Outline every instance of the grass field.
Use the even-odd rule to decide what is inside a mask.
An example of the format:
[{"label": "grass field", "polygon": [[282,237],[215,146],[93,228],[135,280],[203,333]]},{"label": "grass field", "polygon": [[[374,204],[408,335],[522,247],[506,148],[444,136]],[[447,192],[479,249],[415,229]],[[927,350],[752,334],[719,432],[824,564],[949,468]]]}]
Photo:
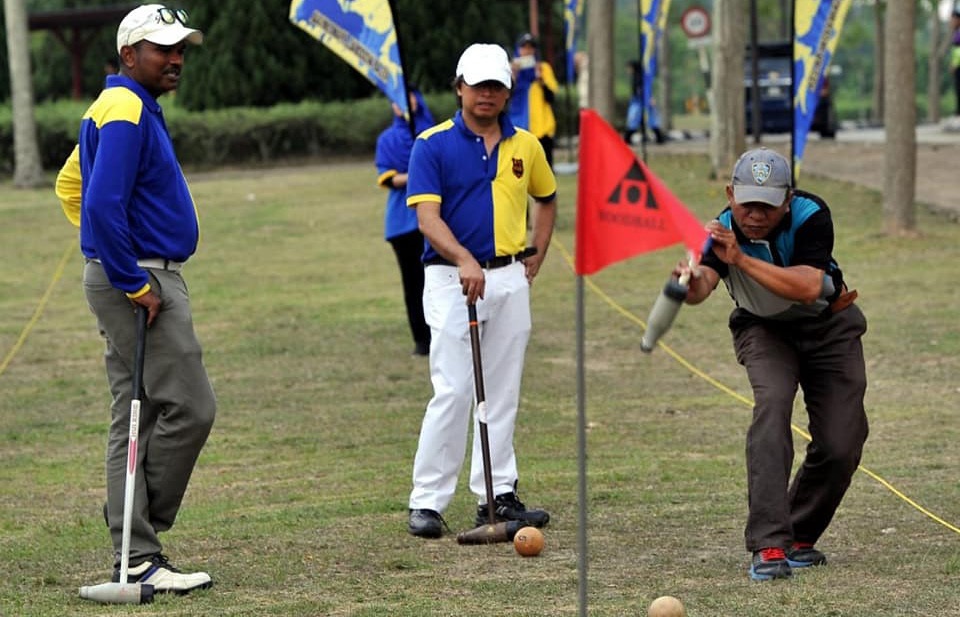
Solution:
[{"label": "grass field", "polygon": [[[139,607],[105,606],[79,600],[77,587],[107,581],[113,557],[100,510],[104,497],[102,466],[109,403],[98,335],[80,289],[81,257],[51,190],[15,191],[7,184],[0,195],[0,417],[0,616],[128,615],[206,616],[419,615],[494,616],[578,614],[575,311],[576,281],[567,258],[573,247],[575,176],[561,176],[561,213],[553,247],[533,290],[534,332],[528,352],[517,437],[522,499],[553,513],[541,556],[521,559],[509,545],[460,547],[452,537],[422,541],[406,534],[406,502],[420,421],[430,391],[426,360],[411,357],[395,260],[381,233],[384,194],[374,186],[375,169],[369,160],[321,165],[189,175],[202,218],[201,248],[185,270],[207,366],[219,398],[219,417],[195,473],[178,524],[162,538],[173,563],[213,574],[214,589]],[[733,355],[725,321],[732,303],[722,292],[702,306],[684,308],[661,350],[640,354],[641,322],[681,251],[668,249],[617,264],[588,279],[586,289],[586,410],[589,427],[589,615],[643,615],[653,598],[668,593],[684,600],[689,617],[797,616],[960,616],[960,345],[954,281],[960,226],[919,210],[920,239],[883,238],[879,195],[850,185],[805,178],[802,185],[830,201],[838,229],[837,256],[871,324],[866,338],[871,429],[863,465],[821,545],[831,563],[785,581],[753,584],[746,575],[744,435],[750,416],[750,391]],[[707,181],[707,160],[652,152],[649,166],[705,221],[722,206],[722,185]],[[446,519],[454,531],[471,528],[475,503],[462,482]],[[802,429],[807,419],[799,403],[793,421]]]}]

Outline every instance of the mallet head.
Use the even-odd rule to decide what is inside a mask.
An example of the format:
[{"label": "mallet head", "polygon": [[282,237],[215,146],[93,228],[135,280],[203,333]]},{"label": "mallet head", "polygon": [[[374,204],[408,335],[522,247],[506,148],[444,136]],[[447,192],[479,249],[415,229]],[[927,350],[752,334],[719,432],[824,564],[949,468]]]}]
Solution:
[{"label": "mallet head", "polygon": [[153,602],[154,596],[154,585],[143,583],[118,583],[111,582],[90,586],[82,586],[79,591],[81,598],[107,604],[148,604]]},{"label": "mallet head", "polygon": [[669,330],[687,295],[688,287],[684,282],[671,279],[667,283],[657,298],[647,320],[647,328],[641,340],[640,347],[643,352],[650,353],[656,345],[659,339]]},{"label": "mallet head", "polygon": [[506,521],[493,524],[486,524],[458,534],[457,537],[458,544],[486,544],[504,542],[512,542],[518,530],[525,525],[519,521]]}]

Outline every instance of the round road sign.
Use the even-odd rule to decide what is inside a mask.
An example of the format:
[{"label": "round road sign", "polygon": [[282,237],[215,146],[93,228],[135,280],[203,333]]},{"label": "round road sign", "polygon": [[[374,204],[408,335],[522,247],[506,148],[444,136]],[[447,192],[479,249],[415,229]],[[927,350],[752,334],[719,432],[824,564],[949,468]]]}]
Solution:
[{"label": "round road sign", "polygon": [[681,16],[681,26],[685,34],[690,38],[699,38],[709,35],[711,26],[709,13],[703,8],[698,6],[694,6],[685,10]]}]

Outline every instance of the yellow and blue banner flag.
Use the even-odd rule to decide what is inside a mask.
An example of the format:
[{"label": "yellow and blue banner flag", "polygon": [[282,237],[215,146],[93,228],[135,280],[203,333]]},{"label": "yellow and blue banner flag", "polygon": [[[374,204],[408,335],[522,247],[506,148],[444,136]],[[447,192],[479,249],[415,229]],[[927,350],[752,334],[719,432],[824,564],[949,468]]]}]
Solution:
[{"label": "yellow and blue banner flag", "polygon": [[564,0],[564,34],[566,58],[566,83],[573,83],[575,74],[574,57],[576,50],[576,37],[584,6],[584,0]]},{"label": "yellow and blue banner flag", "polygon": [[643,98],[642,102],[644,111],[648,108],[657,71],[657,50],[659,46],[659,42],[665,30],[670,0],[639,0],[641,65],[643,70]]},{"label": "yellow and blue banner flag", "polygon": [[798,175],[809,131],[819,98],[825,75],[833,56],[845,18],[853,0],[796,0],[794,12],[794,114],[793,152],[794,177]]},{"label": "yellow and blue banner flag", "polygon": [[404,111],[408,113],[408,102],[402,61],[391,0],[353,0],[349,2],[338,0],[292,0],[290,7],[289,17],[291,22],[308,33],[363,75]]}]

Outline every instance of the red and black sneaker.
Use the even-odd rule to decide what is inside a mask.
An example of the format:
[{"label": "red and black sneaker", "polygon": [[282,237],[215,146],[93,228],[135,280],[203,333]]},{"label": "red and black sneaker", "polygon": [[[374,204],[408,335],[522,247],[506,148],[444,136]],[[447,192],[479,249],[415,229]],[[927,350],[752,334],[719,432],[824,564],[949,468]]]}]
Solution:
[{"label": "red and black sneaker", "polygon": [[814,543],[794,542],[791,547],[786,553],[786,557],[791,568],[800,568],[823,565],[827,564],[827,559],[824,553],[814,548]]},{"label": "red and black sneaker", "polygon": [[759,581],[765,581],[775,579],[788,578],[792,576],[792,571],[791,566],[787,559],[785,551],[781,548],[777,547],[768,547],[754,552],[751,565],[749,572],[751,579]]}]

